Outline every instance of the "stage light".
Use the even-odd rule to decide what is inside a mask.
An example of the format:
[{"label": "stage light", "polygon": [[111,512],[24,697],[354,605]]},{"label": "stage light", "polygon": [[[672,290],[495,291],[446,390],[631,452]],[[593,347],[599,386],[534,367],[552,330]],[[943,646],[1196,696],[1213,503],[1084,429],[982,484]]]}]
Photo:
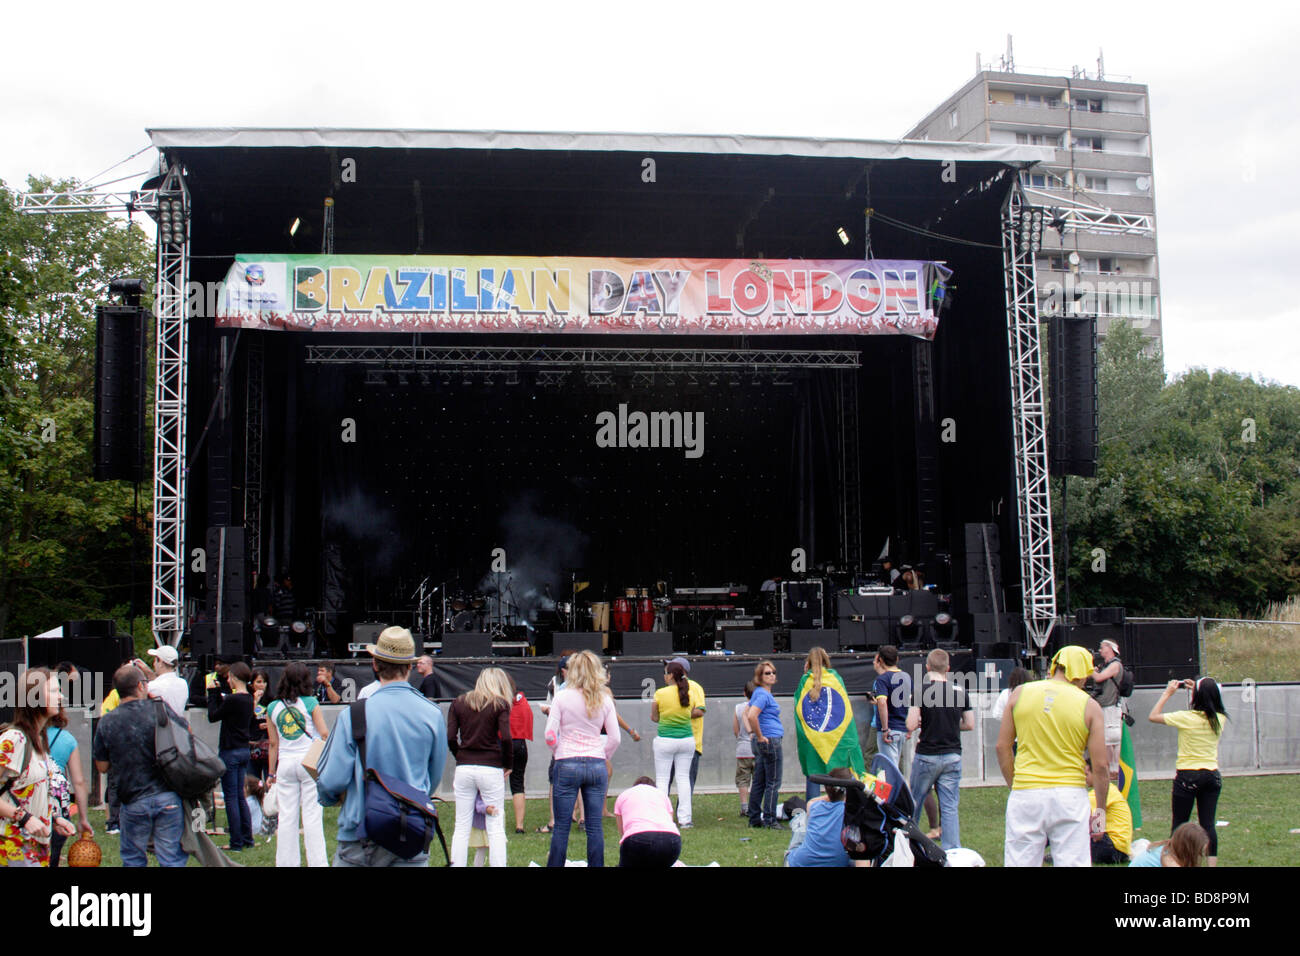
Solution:
[{"label": "stage light", "polygon": [[951,615],[945,612],[941,612],[936,615],[934,623],[936,640],[942,642],[952,642],[955,638],[956,624]]},{"label": "stage light", "polygon": [[848,232],[841,226],[837,228],[836,233],[842,244],[846,246],[849,244],[850,240]]},{"label": "stage light", "polygon": [[307,630],[307,626],[305,622],[301,621],[294,621],[291,626],[292,631],[297,634],[304,634]]},{"label": "stage light", "polygon": [[301,224],[301,218],[295,217],[289,229],[289,234],[291,237],[295,236]]}]

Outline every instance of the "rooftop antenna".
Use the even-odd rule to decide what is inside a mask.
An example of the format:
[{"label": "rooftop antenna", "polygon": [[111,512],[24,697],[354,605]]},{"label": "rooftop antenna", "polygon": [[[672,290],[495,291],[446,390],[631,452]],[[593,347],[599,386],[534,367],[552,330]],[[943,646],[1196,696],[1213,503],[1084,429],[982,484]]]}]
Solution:
[{"label": "rooftop antenna", "polygon": [[977,74],[982,73],[981,55],[977,52],[975,56],[976,62],[976,70]]},{"label": "rooftop antenna", "polygon": [[1099,55],[1097,61],[1097,79],[1100,81],[1104,80],[1104,55],[1103,50],[1099,47]]},{"label": "rooftop antenna", "polygon": [[1008,32],[1007,39],[1007,45],[1005,61],[1006,65],[1005,72],[1011,73],[1015,73],[1015,68],[1013,50],[1012,35]]}]

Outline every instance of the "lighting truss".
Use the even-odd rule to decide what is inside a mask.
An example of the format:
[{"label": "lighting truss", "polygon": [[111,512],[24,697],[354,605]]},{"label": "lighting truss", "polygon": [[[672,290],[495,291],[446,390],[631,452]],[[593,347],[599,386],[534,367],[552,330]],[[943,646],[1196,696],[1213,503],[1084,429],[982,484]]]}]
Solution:
[{"label": "lighting truss", "polygon": [[186,464],[185,460],[188,334],[185,291],[189,269],[188,254],[190,207],[188,192],[179,165],[172,165],[157,193],[157,203],[171,202],[173,211],[179,206],[181,227],[165,235],[160,226],[157,247],[157,281],[155,289],[155,310],[157,318],[156,353],[153,556],[152,620],[155,634],[175,646],[184,632],[185,504]]},{"label": "lighting truss", "polygon": [[166,188],[165,183],[163,188],[154,190],[106,191],[87,189],[63,192],[21,193],[17,195],[17,209],[21,212],[31,214],[58,214],[91,212],[114,213],[142,211],[154,216],[158,206],[160,195]]},{"label": "lighting truss", "polygon": [[1024,190],[1041,203],[1056,209],[1063,217],[1067,229],[1098,234],[1146,236],[1154,236],[1154,217],[1150,214],[1114,211],[1096,204],[1073,198],[1065,198],[1027,186]]},{"label": "lighting truss", "polygon": [[1018,183],[1011,190],[1003,210],[1003,256],[1011,381],[1012,417],[1024,618],[1028,632],[1040,650],[1046,643],[1057,618],[1050,499],[1047,433],[1041,363],[1040,335],[1035,290],[1036,278],[1034,252],[1028,244],[1018,241],[1023,216],[1031,210]]},{"label": "lighting truss", "polygon": [[525,347],[482,347],[308,345],[306,359],[307,364],[344,364],[395,367],[453,369],[504,369],[526,367],[542,369],[582,368],[587,369],[629,369],[648,372],[689,371],[706,374],[731,371],[770,376],[793,369],[857,369],[861,362],[859,351],[806,351],[746,349],[717,350],[697,349]]}]

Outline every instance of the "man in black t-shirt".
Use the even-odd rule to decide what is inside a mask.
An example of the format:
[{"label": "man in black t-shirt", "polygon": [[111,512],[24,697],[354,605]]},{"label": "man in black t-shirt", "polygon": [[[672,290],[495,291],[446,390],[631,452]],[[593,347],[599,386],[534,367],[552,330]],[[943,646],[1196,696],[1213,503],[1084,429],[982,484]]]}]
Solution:
[{"label": "man in black t-shirt", "polygon": [[99,721],[92,747],[92,755],[100,772],[105,773],[112,769],[121,805],[119,818],[122,866],[143,867],[147,865],[147,848],[151,840],[160,867],[186,866],[187,855],[181,848],[184,817],[180,799],[163,778],[155,754],[156,706],[165,707],[173,719],[189,727],[164,701],[150,701],[144,675],[134,665],[126,665],[115,671],[113,683],[122,703]]},{"label": "man in black t-shirt", "polygon": [[915,802],[914,819],[919,823],[923,802],[932,786],[938,794],[942,828],[941,843],[944,851],[961,846],[958,813],[962,762],[961,753],[961,732],[974,730],[974,715],[964,690],[949,680],[949,657],[946,651],[935,648],[927,657],[927,674],[908,712],[907,727],[909,731],[921,730],[920,737],[913,760],[909,785]]},{"label": "man in black t-shirt", "polygon": [[423,655],[418,660],[415,667],[417,678],[417,688],[427,699],[436,700],[439,694],[439,688],[438,681],[433,672],[434,668],[434,661],[431,655]]}]

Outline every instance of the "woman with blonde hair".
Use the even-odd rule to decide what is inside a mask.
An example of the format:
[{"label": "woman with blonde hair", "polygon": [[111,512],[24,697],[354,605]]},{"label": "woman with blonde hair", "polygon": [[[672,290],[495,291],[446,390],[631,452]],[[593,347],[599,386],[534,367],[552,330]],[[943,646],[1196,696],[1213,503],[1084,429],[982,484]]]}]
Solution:
[{"label": "woman with blonde hair", "polygon": [[1174,867],[1185,868],[1202,866],[1208,858],[1210,840],[1206,830],[1196,823],[1186,822],[1176,828],[1170,839],[1150,845],[1145,852],[1134,858],[1129,867]]},{"label": "woman with blonde hair", "polygon": [[608,786],[607,762],[620,744],[621,734],[605,670],[592,652],[582,651],[569,657],[566,684],[553,698],[544,736],[555,757],[554,803],[555,819],[547,867],[561,867],[565,865],[573,808],[580,792],[585,810],[586,851],[588,867],[604,866],[604,845],[602,811]]},{"label": "woman with blonde hair", "polygon": [[454,776],[456,814],[451,853],[452,867],[466,867],[468,860],[468,849],[476,799],[481,793],[485,808],[490,867],[505,867],[507,863],[504,807],[506,776],[513,766],[513,746],[510,725],[512,694],[509,678],[500,668],[490,667],[480,671],[474,689],[453,700],[448,715],[448,746],[457,764]]},{"label": "woman with blonde hair", "polygon": [[[832,669],[828,652],[821,647],[812,647],[807,655],[804,671],[795,693],[795,720],[798,758],[805,778],[812,774],[828,774],[830,767],[847,766],[857,773],[862,773],[865,766],[849,696],[838,673]],[[805,799],[810,800],[818,796],[821,787],[806,780]],[[832,744],[829,735],[842,728],[840,736]]]}]

